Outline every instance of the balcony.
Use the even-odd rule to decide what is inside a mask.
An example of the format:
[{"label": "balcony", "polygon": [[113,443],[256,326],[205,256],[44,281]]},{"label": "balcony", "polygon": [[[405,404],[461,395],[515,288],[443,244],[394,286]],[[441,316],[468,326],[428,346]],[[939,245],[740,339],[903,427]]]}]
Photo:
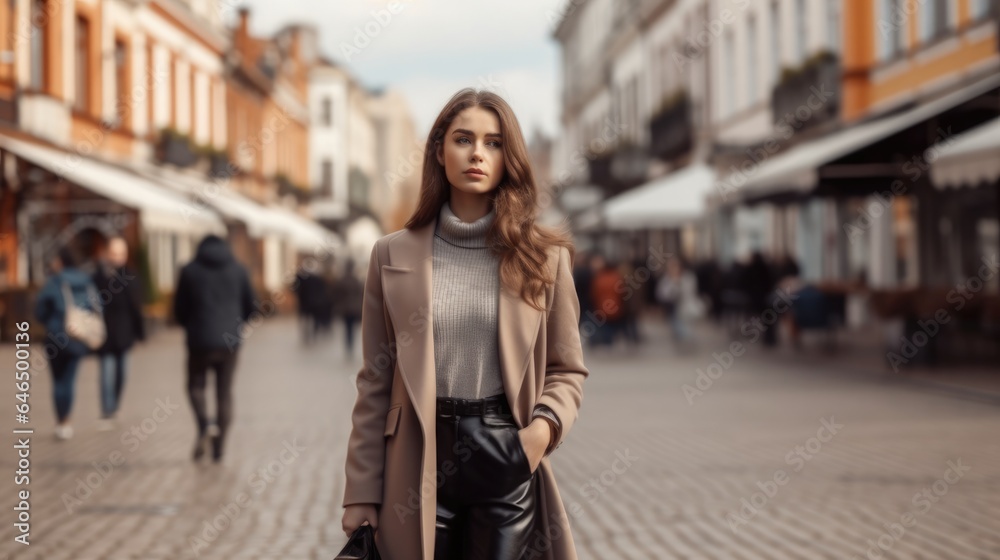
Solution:
[{"label": "balcony", "polygon": [[665,160],[670,160],[682,155],[691,150],[693,143],[692,105],[689,97],[684,91],[676,93],[665,99],[656,115],[650,121],[650,155]]},{"label": "balcony", "polygon": [[164,129],[161,132],[156,151],[157,160],[161,163],[170,164],[182,168],[194,165],[197,161],[198,157],[188,137],[171,129]]},{"label": "balcony", "polygon": [[609,197],[645,182],[649,165],[649,154],[644,148],[628,144],[621,144],[617,147],[609,150],[589,160],[590,183],[600,186]]},{"label": "balcony", "polygon": [[784,69],[779,83],[772,92],[771,105],[774,122],[793,120],[798,124],[797,128],[809,128],[836,118],[839,112],[841,97],[841,72],[839,60],[833,53],[821,52],[808,59],[800,68]]}]

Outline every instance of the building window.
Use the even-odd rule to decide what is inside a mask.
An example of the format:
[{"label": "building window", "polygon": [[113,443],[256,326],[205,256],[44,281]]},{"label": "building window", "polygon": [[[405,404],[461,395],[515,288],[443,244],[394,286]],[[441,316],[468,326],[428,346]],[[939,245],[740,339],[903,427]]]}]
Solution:
[{"label": "building window", "polygon": [[827,10],[827,37],[830,51],[837,54],[840,50],[840,38],[841,30],[840,26],[841,16],[841,0],[827,0],[826,4]]},{"label": "building window", "polygon": [[920,18],[921,38],[921,42],[930,42],[944,34],[948,30],[949,11],[948,2],[945,0],[928,0],[921,4]]},{"label": "building window", "polygon": [[47,58],[47,16],[45,0],[33,0],[31,7],[31,21],[32,27],[30,41],[30,86],[33,90],[40,91],[48,90],[45,75],[45,69]]},{"label": "building window", "polygon": [[333,163],[329,158],[322,160],[321,179],[321,196],[328,199],[332,198],[333,190]]},{"label": "building window", "polygon": [[879,0],[880,12],[876,25],[880,44],[880,53],[882,60],[889,60],[895,57],[901,52],[904,35],[902,26],[907,21],[904,17],[900,22],[899,9],[899,0]]},{"label": "building window", "polygon": [[747,74],[747,81],[748,101],[751,105],[757,102],[757,89],[756,76],[757,70],[756,65],[757,55],[756,51],[757,39],[756,18],[752,15],[748,18],[747,31],[747,61],[745,70]]},{"label": "building window", "polygon": [[796,24],[795,28],[796,32],[796,61],[801,64],[805,60],[806,54],[806,40],[808,32],[807,25],[807,6],[805,0],[796,0],[795,4],[796,8],[795,12]]},{"label": "building window", "polygon": [[773,1],[770,6],[770,24],[772,75],[772,82],[777,83],[780,77],[781,71],[781,45],[780,38],[782,33],[780,17],[780,10],[778,1]]},{"label": "building window", "polygon": [[729,87],[724,87],[725,93],[725,108],[724,113],[729,116],[735,112],[735,93],[736,89],[735,78],[735,52],[734,41],[732,31],[730,31],[725,35],[724,50],[724,63],[725,73],[724,80],[731,80],[732,82]]},{"label": "building window", "polygon": [[126,45],[122,40],[116,40],[114,47],[115,81],[114,86],[115,112],[113,125],[120,126],[125,123],[126,107],[129,101],[126,97],[129,88],[127,68],[128,57]]},{"label": "building window", "polygon": [[333,121],[332,106],[332,101],[329,97],[325,97],[321,103],[321,121],[324,126],[328,127],[332,126]]},{"label": "building window", "polygon": [[990,0],[972,0],[972,19],[975,20],[985,19],[989,15],[990,9]]},{"label": "building window", "polygon": [[74,74],[75,94],[74,109],[81,112],[87,112],[89,108],[89,93],[88,89],[89,65],[89,23],[86,18],[78,15],[76,19],[75,37]]}]

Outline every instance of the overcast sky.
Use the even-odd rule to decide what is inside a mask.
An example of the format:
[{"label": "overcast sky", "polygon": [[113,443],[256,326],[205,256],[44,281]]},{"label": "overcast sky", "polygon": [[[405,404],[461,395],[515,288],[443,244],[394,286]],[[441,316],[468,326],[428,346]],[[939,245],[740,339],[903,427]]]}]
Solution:
[{"label": "overcast sky", "polygon": [[[251,7],[251,32],[257,35],[269,34],[289,23],[311,23],[318,27],[323,54],[346,66],[366,86],[397,88],[408,99],[419,135],[424,136],[443,105],[454,92],[465,86],[489,88],[504,96],[512,106],[528,140],[536,127],[551,135],[558,131],[559,50],[551,34],[565,0],[510,0],[503,2],[456,0],[413,0],[397,2],[401,9],[383,25],[371,12],[385,10],[389,2],[382,0],[243,0],[224,0],[223,5]],[[355,51],[354,47],[368,38],[371,42]],[[365,37],[357,39],[359,28]],[[235,18],[235,10],[230,10],[229,17]]]}]

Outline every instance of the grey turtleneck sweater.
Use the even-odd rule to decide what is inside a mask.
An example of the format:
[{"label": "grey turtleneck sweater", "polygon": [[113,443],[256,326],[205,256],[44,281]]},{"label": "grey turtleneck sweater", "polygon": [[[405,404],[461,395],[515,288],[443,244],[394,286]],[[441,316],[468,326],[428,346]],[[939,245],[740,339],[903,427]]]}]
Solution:
[{"label": "grey turtleneck sweater", "polygon": [[436,369],[437,396],[477,399],[504,393],[499,361],[497,320],[499,287],[499,260],[486,245],[486,233],[495,218],[495,210],[473,222],[464,222],[454,214],[447,201],[440,210],[433,243],[433,332]]},{"label": "grey turtleneck sweater", "polygon": [[[473,222],[464,222],[450,209],[450,202],[445,202],[439,213],[433,241],[432,279],[433,333],[437,396],[444,397],[479,399],[504,393],[499,357],[498,338],[498,302],[500,286],[499,259],[487,245],[486,234],[496,218],[495,209]],[[539,405],[532,416],[544,416],[559,429],[561,423],[548,406]]]}]

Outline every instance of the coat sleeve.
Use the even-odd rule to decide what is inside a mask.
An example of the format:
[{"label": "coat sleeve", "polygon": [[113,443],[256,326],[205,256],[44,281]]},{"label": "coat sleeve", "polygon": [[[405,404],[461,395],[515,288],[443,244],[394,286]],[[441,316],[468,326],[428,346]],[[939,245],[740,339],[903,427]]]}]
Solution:
[{"label": "coat sleeve", "polygon": [[547,312],[545,381],[541,396],[535,406],[547,406],[558,419],[558,438],[552,449],[561,445],[575,423],[582,400],[582,384],[590,372],[584,363],[579,327],[580,309],[572,274],[569,251],[566,247],[560,247],[555,282],[551,304]]},{"label": "coat sleeve", "polygon": [[383,481],[385,453],[385,442],[384,433],[391,394],[391,389],[396,360],[394,345],[394,336],[390,336],[391,324],[384,307],[381,279],[380,242],[372,249],[364,291],[361,327],[363,365],[357,375],[356,383],[358,392],[352,414],[352,430],[349,438],[345,472],[346,482],[343,506],[362,503],[379,504],[383,503]]}]

